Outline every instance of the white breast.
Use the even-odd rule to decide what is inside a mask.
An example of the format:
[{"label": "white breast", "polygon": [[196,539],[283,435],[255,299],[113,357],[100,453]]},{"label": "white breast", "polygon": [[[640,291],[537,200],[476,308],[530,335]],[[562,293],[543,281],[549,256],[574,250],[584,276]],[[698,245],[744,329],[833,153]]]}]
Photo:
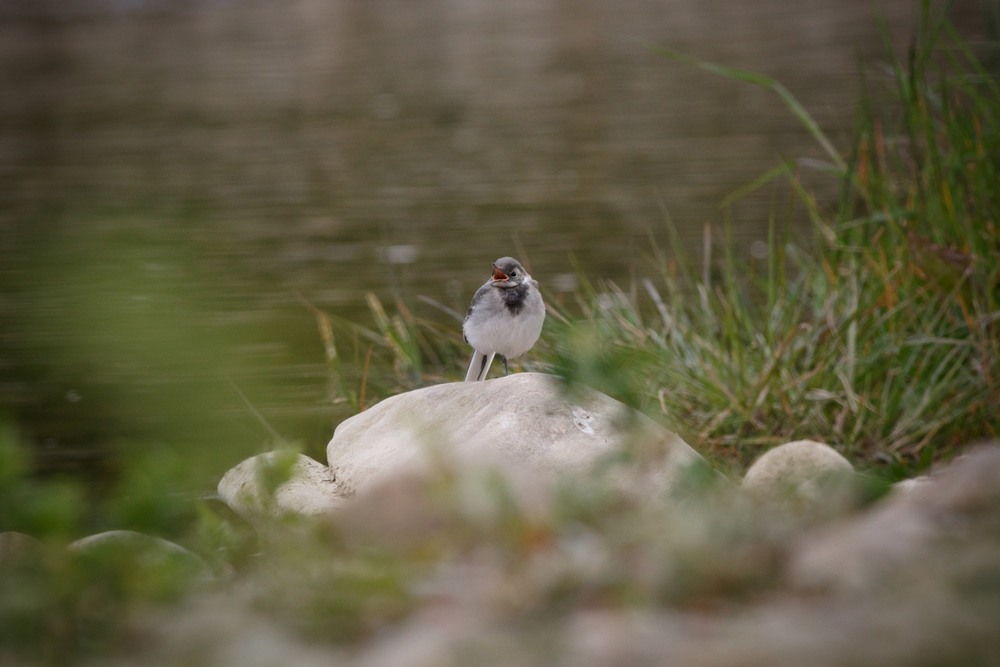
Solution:
[{"label": "white breast", "polygon": [[465,324],[464,329],[465,337],[476,350],[482,353],[495,353],[510,358],[518,357],[528,351],[538,339],[543,325],[545,314],[544,304],[536,288],[531,291],[518,315],[512,315],[507,308],[501,308],[489,318],[479,317],[475,313]]}]

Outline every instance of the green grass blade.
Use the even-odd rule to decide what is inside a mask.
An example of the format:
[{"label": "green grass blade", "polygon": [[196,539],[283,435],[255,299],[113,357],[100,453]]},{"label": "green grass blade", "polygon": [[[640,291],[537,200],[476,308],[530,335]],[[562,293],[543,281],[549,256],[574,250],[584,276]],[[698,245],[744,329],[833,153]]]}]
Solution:
[{"label": "green grass blade", "polygon": [[832,144],[813,117],[789,90],[779,82],[764,75],[707,61],[664,47],[656,47],[654,52],[668,59],[685,64],[695,66],[711,73],[733,80],[769,89],[776,93],[783,102],[821,147],[835,166],[839,174],[847,173],[847,165],[840,153]]}]

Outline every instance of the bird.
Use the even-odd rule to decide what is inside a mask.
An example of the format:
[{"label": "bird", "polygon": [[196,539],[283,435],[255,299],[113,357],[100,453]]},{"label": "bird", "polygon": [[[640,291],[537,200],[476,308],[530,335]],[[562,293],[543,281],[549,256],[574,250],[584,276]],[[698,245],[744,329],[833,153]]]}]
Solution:
[{"label": "bird", "polygon": [[538,283],[529,275],[520,262],[511,257],[502,257],[493,262],[491,276],[475,293],[463,323],[464,339],[474,348],[465,381],[484,381],[495,356],[499,354],[503,360],[506,375],[507,371],[507,360],[524,354],[533,346],[540,336],[545,316],[545,306],[540,293]]}]

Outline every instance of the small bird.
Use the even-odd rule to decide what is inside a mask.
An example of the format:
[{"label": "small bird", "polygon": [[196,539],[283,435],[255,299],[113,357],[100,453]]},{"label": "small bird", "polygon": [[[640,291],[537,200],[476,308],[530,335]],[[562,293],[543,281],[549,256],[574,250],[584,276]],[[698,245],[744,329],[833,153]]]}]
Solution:
[{"label": "small bird", "polygon": [[465,381],[479,381],[485,379],[495,355],[500,354],[507,373],[507,359],[522,355],[530,349],[539,338],[545,316],[545,308],[537,283],[517,260],[510,257],[501,257],[494,262],[492,275],[475,293],[463,324],[464,338],[474,349]]}]

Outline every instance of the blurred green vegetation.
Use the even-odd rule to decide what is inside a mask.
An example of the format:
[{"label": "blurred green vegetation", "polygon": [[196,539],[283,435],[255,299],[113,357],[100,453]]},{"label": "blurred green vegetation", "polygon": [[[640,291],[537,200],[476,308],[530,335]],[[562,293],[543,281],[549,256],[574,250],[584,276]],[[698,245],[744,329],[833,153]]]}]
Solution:
[{"label": "blurred green vegetation", "polygon": [[586,324],[566,313],[552,350],[555,370],[653,412],[658,410],[698,448],[739,469],[769,445],[792,439],[813,438],[832,444],[861,464],[906,474],[936,459],[951,457],[970,441],[997,436],[1000,365],[1000,221],[1000,94],[997,83],[928,2],[905,62],[892,52],[884,71],[865,78],[865,102],[859,112],[853,152],[842,159],[791,93],[765,77],[694,60],[665,50],[664,54],[734,79],[774,90],[824,147],[831,161],[822,168],[842,182],[841,203],[834,213],[822,212],[800,182],[796,163],[782,163],[749,188],[784,177],[791,185],[786,207],[804,207],[814,221],[814,246],[798,245],[775,213],[764,259],[743,259],[725,229],[710,236],[723,258],[700,279],[674,254],[651,248],[661,278],[623,287],[584,285],[579,303]]},{"label": "blurred green vegetation", "polygon": [[[131,235],[116,227],[62,225],[18,271],[19,301],[32,304],[14,324],[26,331],[66,331],[53,339],[25,337],[23,375],[56,392],[72,386],[63,409],[86,415],[60,442],[97,444],[101,463],[80,468],[39,465],[41,434],[24,431],[40,421],[31,411],[52,403],[39,399],[0,419],[0,531],[8,531],[0,548],[0,660],[63,664],[107,651],[128,651],[133,611],[178,600],[183,594],[257,576],[256,608],[313,638],[353,641],[414,611],[413,583],[440,561],[473,552],[520,587],[506,614],[540,618],[573,605],[703,605],[752,593],[778,566],[775,544],[790,530],[728,501],[675,512],[668,503],[636,503],[594,487],[570,487],[541,515],[522,507],[500,480],[490,487],[491,511],[471,517],[461,505],[460,479],[417,491],[439,528],[411,544],[360,541],[332,527],[277,526],[261,535],[210,496],[221,473],[247,456],[294,440],[254,409],[255,397],[267,394],[269,380],[252,361],[261,350],[214,314],[229,295],[223,272],[205,269],[196,246],[174,233]],[[1000,221],[1000,88],[938,14],[925,7],[923,22],[905,59],[890,53],[886,69],[866,78],[853,149],[841,157],[789,92],[763,77],[712,65],[714,73],[775,90],[830,153],[826,171],[843,186],[837,211],[821,211],[799,181],[797,164],[784,162],[750,187],[787,178],[789,199],[776,205],[769,245],[756,259],[737,249],[724,229],[708,230],[715,261],[700,275],[671,249],[650,245],[648,259],[656,275],[625,286],[581,279],[573,303],[550,302],[551,314],[529,367],[555,372],[660,417],[721,469],[739,471],[769,445],[805,436],[829,442],[863,468],[877,467],[893,478],[911,474],[1000,429]],[[403,299],[387,304],[370,295],[371,325],[348,321],[301,303],[315,318],[316,351],[327,363],[330,412],[345,417],[393,393],[459,377],[467,355],[458,327],[418,317]],[[83,552],[66,547],[84,534],[125,528],[174,540],[202,559],[213,578],[117,547]],[[813,219],[814,237],[804,244],[781,223],[794,207],[805,207]],[[324,438],[302,447],[319,457]]]}]

